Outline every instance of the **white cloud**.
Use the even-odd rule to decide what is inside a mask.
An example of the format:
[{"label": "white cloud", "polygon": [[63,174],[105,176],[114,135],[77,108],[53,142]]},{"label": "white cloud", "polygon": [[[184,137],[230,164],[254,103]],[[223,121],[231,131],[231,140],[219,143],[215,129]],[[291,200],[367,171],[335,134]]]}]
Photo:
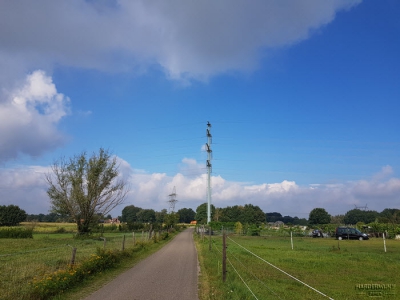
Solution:
[{"label": "white cloud", "polygon": [[[22,1],[2,1],[0,5],[0,69],[10,70],[10,63],[19,67],[15,70],[24,71],[39,68],[49,70],[54,63],[77,67],[119,71],[135,69],[141,71],[153,63],[161,66],[171,78],[180,79],[184,78],[204,80],[215,74],[231,71],[245,71],[253,70],[270,49],[291,45],[308,38],[312,32],[331,22],[338,11],[351,8],[362,0],[305,0],[301,1],[277,0],[232,1],[228,0],[214,1],[159,0],[151,1],[146,0],[92,1],[76,0],[59,3],[51,0]],[[4,71],[0,78],[4,77]]]},{"label": "white cloud", "polygon": [[[278,183],[267,183],[256,185],[228,181],[219,176],[214,176],[212,180],[212,202],[217,207],[223,207],[250,203],[261,207],[264,212],[276,211],[286,215],[308,218],[309,213],[313,208],[320,207],[324,208],[332,215],[343,214],[357,206],[368,206],[368,208],[379,212],[386,208],[399,208],[400,178],[391,177],[378,181],[373,179],[348,182],[332,185],[317,184],[301,186],[292,181],[285,181]],[[184,207],[194,209],[202,203],[206,202],[207,178],[205,174],[194,177],[187,177],[180,173],[172,177],[162,173],[151,173],[137,172],[125,161],[121,160],[120,168],[122,175],[130,184],[131,190],[124,205],[114,210],[112,215],[120,215],[123,207],[131,204],[144,208],[152,208],[158,211],[169,208],[169,196],[175,186],[178,200],[176,206],[177,210]],[[49,201],[46,194],[46,184],[44,176],[48,169],[43,167],[23,167],[16,169],[0,170],[0,177],[5,179],[0,182],[0,204],[16,204],[29,213],[47,213],[49,206]]]},{"label": "white cloud", "polygon": [[49,170],[48,168],[37,166],[25,167],[13,169],[0,169],[0,178],[3,178],[0,182],[0,205],[7,205],[12,204],[17,205],[28,213],[42,213],[47,214],[49,210],[49,204],[46,193],[47,183],[44,176]]},{"label": "white cloud", "polygon": [[[20,0],[16,1],[0,1],[0,128],[2,132],[0,147],[0,161],[14,159],[19,153],[38,155],[61,144],[64,138],[57,129],[57,124],[67,112],[67,98],[57,91],[51,79],[44,72],[51,74],[55,65],[99,70],[108,72],[133,71],[141,73],[155,66],[164,70],[168,77],[186,82],[193,80],[206,80],[212,76],[233,71],[246,72],[254,70],[271,50],[296,43],[308,38],[312,32],[331,22],[337,12],[357,5],[362,0],[305,0],[301,1],[277,0],[232,1],[228,0],[215,1],[157,0],[118,0],[96,1],[75,0],[67,1],[39,0],[35,1]],[[31,74],[24,80],[26,74],[39,69]]]},{"label": "white cloud", "polygon": [[17,88],[8,93],[4,100],[0,102],[0,132],[2,132],[0,139],[0,162],[16,158],[20,153],[34,156],[38,155],[50,149],[53,149],[63,144],[65,137],[58,131],[57,126],[59,122],[68,112],[68,105],[69,99],[62,94],[58,93],[52,79],[42,71],[38,70],[27,76],[25,81]]}]

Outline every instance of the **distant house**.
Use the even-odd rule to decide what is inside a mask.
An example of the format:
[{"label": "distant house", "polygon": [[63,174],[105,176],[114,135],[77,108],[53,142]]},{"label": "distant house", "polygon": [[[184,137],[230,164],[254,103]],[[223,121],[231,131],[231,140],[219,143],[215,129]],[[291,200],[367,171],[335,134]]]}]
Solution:
[{"label": "distant house", "polygon": [[191,220],[190,225],[197,225],[197,221],[192,221]]},{"label": "distant house", "polygon": [[277,222],[269,222],[268,225],[272,227],[276,227],[277,228],[282,227],[284,226],[284,222],[280,221],[275,221]]},{"label": "distant house", "polygon": [[121,223],[119,219],[117,218],[111,218],[113,219],[108,219],[104,220],[104,223],[107,224],[119,224]]}]

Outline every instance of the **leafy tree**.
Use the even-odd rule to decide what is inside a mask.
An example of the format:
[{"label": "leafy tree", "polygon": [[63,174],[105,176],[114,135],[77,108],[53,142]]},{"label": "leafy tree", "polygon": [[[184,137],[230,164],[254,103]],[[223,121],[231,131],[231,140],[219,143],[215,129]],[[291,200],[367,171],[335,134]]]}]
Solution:
[{"label": "leafy tree", "polygon": [[304,218],[301,218],[301,219],[296,216],[295,217],[287,216],[283,216],[279,213],[277,212],[273,212],[271,213],[266,213],[266,216],[267,222],[274,222],[281,221],[285,223],[286,224],[301,225],[305,226],[308,225],[308,220]]},{"label": "leafy tree", "polygon": [[309,223],[312,224],[326,224],[330,223],[331,217],[325,209],[321,208],[315,208],[310,212],[309,217]]},{"label": "leafy tree", "polygon": [[294,217],[292,221],[289,223],[292,223],[294,225],[300,225],[304,226],[308,225],[308,223],[307,219],[303,218],[301,218],[301,219],[296,216],[297,217]]},{"label": "leafy tree", "polygon": [[236,222],[242,219],[240,217],[242,213],[243,207],[241,206],[235,205],[237,206],[229,206],[225,208],[221,208],[221,215],[219,219],[222,222]]},{"label": "leafy tree", "polygon": [[265,214],[260,208],[260,207],[252,205],[253,204],[247,204],[243,207],[242,212],[239,221],[243,223],[256,224],[262,223],[265,222]]},{"label": "leafy tree", "polygon": [[154,222],[156,218],[155,211],[152,209],[142,209],[136,214],[137,218],[138,223],[139,222],[148,223],[152,223]]},{"label": "leafy tree", "polygon": [[179,221],[181,223],[189,223],[194,220],[196,213],[192,210],[194,209],[188,208],[183,208],[179,210],[178,209]]},{"label": "leafy tree", "polygon": [[46,178],[49,185],[47,192],[50,199],[51,207],[52,212],[67,215],[74,219],[77,225],[79,234],[88,233],[95,220],[97,214],[104,215],[108,214],[111,210],[122,203],[128,191],[125,181],[119,178],[118,166],[116,157],[112,157],[108,151],[101,148],[98,153],[94,153],[90,157],[84,152],[69,159],[61,158],[52,165],[52,173],[47,174]]},{"label": "leafy tree", "polygon": [[214,221],[218,222],[222,214],[222,209],[220,208],[216,208],[214,212],[213,218],[213,222]]},{"label": "leafy tree", "polygon": [[243,232],[243,226],[240,222],[236,222],[235,225],[235,233],[238,234],[242,234]]},{"label": "leafy tree", "polygon": [[283,221],[282,218],[283,218],[281,214],[277,212],[272,212],[270,213],[266,213],[266,218],[267,222],[272,222]]},{"label": "leafy tree", "polygon": [[[195,218],[198,223],[207,223],[207,209],[208,203],[203,203],[197,207],[196,212]],[[215,209],[214,205],[211,204],[211,220],[213,217],[213,215],[215,211]]]},{"label": "leafy tree", "polygon": [[62,215],[54,213],[45,214],[39,213],[41,214],[31,214],[27,215],[26,221],[48,222],[70,222],[71,220],[71,218],[65,215]]},{"label": "leafy tree", "polygon": [[344,219],[344,223],[347,224],[355,224],[359,222],[363,222],[366,224],[374,222],[378,217],[379,213],[375,211],[366,211],[358,209],[352,209],[345,214]]},{"label": "leafy tree", "polygon": [[393,209],[385,208],[379,215],[379,222],[384,223],[391,223],[392,225],[400,223],[400,210],[398,209]]},{"label": "leafy tree", "polygon": [[159,223],[164,223],[168,213],[167,210],[168,209],[162,209],[160,212],[156,212],[155,214],[156,222]]},{"label": "leafy tree", "polygon": [[179,220],[179,214],[177,213],[169,213],[171,214],[167,214],[165,218],[165,224],[167,227],[168,228],[174,227],[178,222]]},{"label": "leafy tree", "polygon": [[344,215],[334,215],[336,216],[331,216],[331,223],[334,224],[341,225],[339,224],[344,224]]},{"label": "leafy tree", "polygon": [[137,207],[133,205],[129,205],[129,206],[124,207],[122,211],[121,221],[123,222],[127,222],[132,223],[137,221],[137,214],[142,208]]},{"label": "leafy tree", "polygon": [[15,205],[7,205],[9,206],[2,205],[4,206],[0,206],[0,226],[15,226],[20,224],[18,223],[25,221],[27,217],[27,216],[26,212]]}]

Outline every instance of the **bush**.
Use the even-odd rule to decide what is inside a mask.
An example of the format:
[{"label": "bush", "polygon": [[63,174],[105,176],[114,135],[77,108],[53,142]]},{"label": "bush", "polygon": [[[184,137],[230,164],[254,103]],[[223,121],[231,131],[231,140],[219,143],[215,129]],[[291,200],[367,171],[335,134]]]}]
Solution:
[{"label": "bush", "polygon": [[56,295],[83,281],[87,277],[111,268],[115,266],[123,257],[130,256],[130,252],[125,252],[117,250],[105,250],[98,248],[95,255],[94,253],[90,258],[79,265],[70,266],[70,268],[66,270],[59,270],[53,273],[44,276],[40,278],[35,278],[30,284],[32,288],[32,298],[37,299],[48,299],[52,296]]},{"label": "bush", "polygon": [[247,235],[250,236],[259,236],[260,234],[260,228],[258,228],[258,226],[254,224],[251,224],[251,225],[247,227]]},{"label": "bush", "polygon": [[169,233],[167,232],[163,232],[162,234],[161,232],[160,239],[160,240],[164,240],[168,239],[169,235]]}]

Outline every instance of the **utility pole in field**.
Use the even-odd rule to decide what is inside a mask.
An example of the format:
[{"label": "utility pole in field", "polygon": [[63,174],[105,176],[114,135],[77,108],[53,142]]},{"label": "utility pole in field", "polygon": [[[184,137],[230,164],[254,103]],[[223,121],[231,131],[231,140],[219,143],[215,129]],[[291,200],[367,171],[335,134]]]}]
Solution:
[{"label": "utility pole in field", "polygon": [[211,129],[211,125],[208,121],[207,124],[207,128],[206,132],[207,136],[206,150],[208,155],[207,156],[207,160],[206,164],[207,168],[207,201],[208,199],[207,206],[207,224],[211,222],[211,181],[212,163],[211,165],[212,153],[211,146],[212,140]]}]

